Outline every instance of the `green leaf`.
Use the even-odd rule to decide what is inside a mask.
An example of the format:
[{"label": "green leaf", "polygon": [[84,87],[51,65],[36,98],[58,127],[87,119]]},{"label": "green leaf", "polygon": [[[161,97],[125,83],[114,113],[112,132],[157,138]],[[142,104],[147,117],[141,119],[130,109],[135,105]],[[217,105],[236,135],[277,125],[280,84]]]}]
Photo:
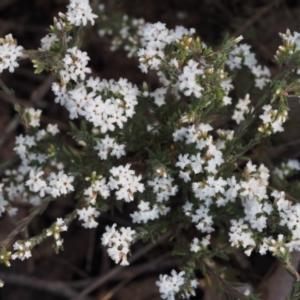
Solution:
[{"label": "green leaf", "polygon": [[299,300],[300,298],[300,282],[295,282],[294,284],[293,282],[292,290],[291,294],[287,296],[286,300]]},{"label": "green leaf", "polygon": [[206,269],[205,264],[202,263],[198,265],[203,276],[205,276],[206,272]]},{"label": "green leaf", "polygon": [[225,260],[229,260],[228,256],[224,253],[220,252],[218,253],[216,253],[215,256]]}]

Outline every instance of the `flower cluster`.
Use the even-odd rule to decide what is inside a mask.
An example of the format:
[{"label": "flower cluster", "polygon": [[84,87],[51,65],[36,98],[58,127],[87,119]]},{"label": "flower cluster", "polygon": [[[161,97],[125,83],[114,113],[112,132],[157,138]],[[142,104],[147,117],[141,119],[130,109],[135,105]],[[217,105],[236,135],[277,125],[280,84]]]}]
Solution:
[{"label": "flower cluster", "polygon": [[300,227],[299,223],[300,217],[300,207],[299,202],[293,205],[292,202],[285,199],[285,195],[283,192],[279,192],[275,190],[271,195],[275,198],[277,210],[281,220],[280,223],[281,226],[286,226],[289,230],[291,232],[292,236],[289,242],[285,243],[285,245],[289,250],[290,252],[294,250],[300,251]]},{"label": "flower cluster", "polygon": [[269,245],[269,251],[270,251],[276,256],[280,255],[282,256],[288,253],[288,249],[285,247],[284,242],[284,236],[281,234],[279,234],[277,240],[273,239],[270,240]]},{"label": "flower cluster", "polygon": [[45,51],[50,50],[53,45],[57,42],[59,41],[59,39],[56,34],[52,33],[50,33],[41,39],[41,48],[39,48],[39,50],[43,50]]},{"label": "flower cluster", "polygon": [[249,94],[246,94],[245,98],[243,99],[239,99],[239,101],[235,107],[234,113],[233,114],[232,119],[236,121],[237,125],[238,124],[242,121],[245,120],[245,114],[248,114],[251,110],[251,106],[249,105],[251,102],[249,98]]},{"label": "flower cluster", "polygon": [[95,206],[97,202],[97,196],[100,195],[103,199],[107,199],[110,195],[110,189],[106,183],[106,179],[101,176],[96,174],[96,172],[93,172],[91,177],[87,177],[86,180],[91,182],[90,186],[84,190],[84,192],[86,207],[80,208],[82,209],[77,209],[77,213],[79,217],[79,220],[83,221],[83,227],[88,228],[95,228],[99,225],[96,219],[100,214],[100,212]]},{"label": "flower cluster", "polygon": [[9,69],[10,72],[14,72],[14,69],[19,66],[18,61],[17,63],[18,58],[22,57],[23,55],[23,51],[22,53],[23,47],[21,46],[17,46],[16,42],[10,33],[3,38],[0,39],[0,73],[2,73],[4,69]]},{"label": "flower cluster", "polygon": [[166,215],[170,210],[170,208],[165,206],[165,205],[159,203],[151,206],[151,204],[142,200],[139,204],[138,207],[139,210],[130,215],[132,217],[132,221],[135,223],[146,223],[150,220],[154,220],[159,218],[162,215]]},{"label": "flower cluster", "polygon": [[80,50],[76,47],[74,47],[67,50],[67,54],[65,56],[62,61],[63,63],[64,68],[59,73],[64,85],[65,85],[71,80],[75,81],[75,82],[84,80],[86,78],[86,74],[90,73],[91,69],[87,67],[88,62],[90,58],[88,57],[87,53]]},{"label": "flower cluster", "polygon": [[134,200],[134,193],[139,192],[144,192],[144,185],[139,181],[142,179],[142,175],[136,176],[134,170],[130,170],[130,164],[125,165],[127,166],[123,166],[115,167],[111,168],[110,172],[112,175],[109,179],[108,185],[111,190],[116,190],[116,200],[120,200],[124,199],[127,203]]},{"label": "flower cluster", "polygon": [[29,126],[35,127],[39,127],[40,125],[40,119],[42,111],[39,109],[35,109],[31,107],[30,108],[26,108],[24,111],[24,114],[27,115],[27,116],[29,120]]},{"label": "flower cluster", "polygon": [[[128,57],[131,57],[135,55],[139,49],[141,42],[140,40],[142,35],[143,30],[146,24],[145,20],[141,18],[139,19],[134,19],[130,18],[126,15],[124,15],[121,21],[120,28],[117,32],[113,32],[111,28],[108,25],[107,27],[103,26],[97,31],[102,38],[105,35],[110,35],[111,43],[110,50],[114,51],[123,46],[124,50],[128,52]],[[100,3],[99,10],[100,18],[108,20],[104,10],[104,5]]]},{"label": "flower cluster", "polygon": [[63,243],[63,239],[61,238],[60,233],[64,231],[67,231],[67,226],[65,222],[62,218],[58,218],[56,222],[48,229],[47,228],[46,235],[49,236],[53,236],[55,241],[55,245],[58,249],[59,248],[61,247]]},{"label": "flower cluster", "polygon": [[222,152],[218,149],[214,143],[212,135],[210,135],[207,133],[213,129],[209,124],[200,123],[198,127],[194,125],[187,127],[182,127],[173,133],[173,137],[174,141],[185,141],[186,144],[193,144],[198,151],[200,151],[201,155],[196,155],[192,156],[189,160],[187,155],[179,156],[179,160],[175,165],[185,170],[185,166],[189,166],[193,169],[188,169],[184,172],[180,173],[184,181],[189,181],[189,171],[192,170],[196,174],[206,171],[206,172],[215,174],[217,171],[217,167],[221,165],[224,161]]},{"label": "flower cluster", "polygon": [[71,0],[69,5],[67,6],[68,10],[66,14],[69,22],[73,25],[78,26],[86,26],[88,21],[90,21],[93,26],[95,22],[94,19],[98,17],[97,16],[96,14],[92,13],[92,10],[89,4],[89,0]]},{"label": "flower cluster", "polygon": [[188,30],[182,26],[178,26],[173,30],[166,29],[166,25],[160,22],[153,24],[147,23],[144,28],[142,32],[142,37],[141,42],[143,47],[138,52],[140,63],[139,67],[142,71],[146,73],[149,67],[151,69],[157,70],[161,62],[161,59],[165,59],[164,50],[165,47],[178,39],[181,39],[185,35],[192,34],[196,31],[194,29]]},{"label": "flower cluster", "polygon": [[114,140],[116,139],[112,138],[107,135],[100,141],[97,141],[97,145],[94,148],[94,149],[99,151],[98,154],[100,158],[100,159],[105,160],[107,159],[109,153],[112,156],[116,156],[118,159],[126,154],[125,149],[124,151],[125,145],[123,144],[119,144]]},{"label": "flower cluster", "polygon": [[95,228],[98,226],[98,222],[94,219],[97,218],[100,214],[100,212],[96,210],[96,208],[92,206],[88,206],[81,209],[78,209],[77,211],[79,218],[79,220],[83,221],[83,227],[88,228]]},{"label": "flower cluster", "polygon": [[175,294],[179,293],[180,288],[184,283],[185,282],[184,277],[183,278],[184,273],[183,271],[177,274],[176,270],[172,270],[171,275],[173,276],[164,275],[160,275],[159,279],[160,280],[156,282],[156,284],[159,288],[160,293],[162,294],[162,298],[165,299],[171,300],[175,300]]},{"label": "flower cluster", "polygon": [[15,251],[16,252],[12,254],[11,257],[13,260],[18,259],[22,260],[27,259],[32,256],[31,251],[31,250],[33,246],[31,242],[29,241],[23,242],[25,241],[18,241],[14,243],[13,247]]},{"label": "flower cluster", "polygon": [[213,220],[212,215],[209,214],[209,209],[210,208],[205,205],[200,205],[202,206],[196,205],[196,207],[194,207],[192,203],[188,202],[186,202],[183,207],[183,212],[184,210],[185,215],[191,218],[193,223],[197,223],[196,228],[202,232],[205,233],[209,233],[214,231],[213,224]]},{"label": "flower cluster", "polygon": [[129,264],[127,258],[130,250],[129,248],[133,241],[136,233],[135,231],[128,227],[127,228],[123,227],[119,228],[119,232],[116,228],[116,223],[112,227],[106,226],[106,231],[102,237],[102,244],[109,247],[108,252],[109,256],[118,264],[121,260],[121,265],[125,266]]},{"label": "flower cluster", "polygon": [[[98,195],[99,194],[100,194],[102,198],[107,199],[110,194],[110,190],[106,183],[106,182],[105,178],[102,178],[102,176],[97,176],[95,172],[93,172],[92,176],[97,178],[93,180],[92,180],[91,184],[88,188],[84,190],[84,194],[86,197],[85,199],[87,203],[94,204],[92,205],[96,204],[96,199]],[[90,180],[90,178],[85,178],[88,180]]]},{"label": "flower cluster", "polygon": [[[108,81],[104,79],[102,81],[98,78],[91,78],[86,82],[86,86],[82,84],[77,86],[71,90],[67,90],[63,80],[62,84],[54,83],[53,82],[52,89],[56,96],[55,101],[66,107],[70,113],[70,118],[73,119],[83,116],[88,121],[100,129],[102,133],[106,133],[108,131],[115,131],[116,127],[117,126],[122,129],[126,121],[134,115],[137,102],[137,96],[139,92],[137,88],[125,79],[120,79],[116,82],[113,80]],[[80,76],[85,77],[85,73],[81,73],[80,69]],[[113,94],[109,92],[113,90]],[[76,73],[74,76],[77,77]]]},{"label": "flower cluster", "polygon": [[156,196],[156,200],[159,204],[160,203],[164,201],[168,201],[170,197],[176,195],[178,191],[178,186],[176,185],[172,185],[172,182],[175,180],[169,176],[168,177],[164,177],[156,176],[152,181],[148,181],[148,185],[152,187],[154,192]]},{"label": "flower cluster", "polygon": [[287,111],[281,114],[279,114],[278,110],[276,110],[272,109],[271,105],[266,105],[261,108],[265,111],[264,112],[260,117],[263,121],[263,125],[260,126],[258,130],[264,133],[269,134],[277,132],[281,132],[285,129],[282,126],[285,121],[286,121],[287,117]]},{"label": "flower cluster", "polygon": [[64,195],[74,190],[72,183],[74,179],[74,176],[69,176],[61,171],[57,174],[51,173],[47,179],[48,183],[41,177],[45,173],[42,171],[32,169],[29,174],[29,178],[26,182],[26,184],[29,188],[30,191],[34,192],[38,192],[41,197],[45,197],[45,194],[49,194],[55,198],[59,196]]},{"label": "flower cluster", "polygon": [[71,183],[73,182],[74,178],[74,176],[67,176],[69,175],[62,173],[64,172],[60,170],[58,174],[53,173],[52,172],[48,178],[49,182],[47,189],[47,193],[51,194],[53,198],[59,197],[57,196],[65,195],[75,190]]},{"label": "flower cluster", "polygon": [[185,273],[186,272],[182,271],[178,273],[174,270],[171,271],[171,276],[167,275],[160,275],[159,277],[159,281],[156,282],[156,284],[159,288],[159,292],[161,293],[161,297],[164,299],[171,300],[175,300],[175,296],[181,292],[181,295],[183,299],[189,299],[191,295],[195,295],[195,290],[194,290],[198,285],[197,280],[191,280],[187,281],[184,277]]},{"label": "flower cluster", "polygon": [[243,65],[249,68],[255,77],[255,86],[260,89],[263,89],[270,80],[271,73],[269,69],[265,66],[257,65],[257,61],[254,54],[250,50],[250,46],[246,44],[240,44],[235,46],[234,50],[229,54],[228,59],[226,63],[229,67],[232,70],[236,69],[240,69]]},{"label": "flower cluster", "polygon": [[196,253],[200,251],[201,250],[205,250],[210,243],[210,235],[206,235],[208,236],[203,237],[201,241],[197,238],[194,238],[191,244],[190,249],[192,252],[196,252]]}]

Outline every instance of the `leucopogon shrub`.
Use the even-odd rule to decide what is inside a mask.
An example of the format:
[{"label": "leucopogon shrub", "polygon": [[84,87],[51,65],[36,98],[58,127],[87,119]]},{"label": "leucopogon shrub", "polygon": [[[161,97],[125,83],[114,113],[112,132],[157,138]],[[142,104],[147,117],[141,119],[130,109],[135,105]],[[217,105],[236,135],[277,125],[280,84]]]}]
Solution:
[{"label": "leucopogon shrub", "polygon": [[[14,167],[9,170],[4,162],[0,187],[0,213],[16,214],[15,200],[26,199],[34,208],[17,229],[22,229],[51,202],[71,193],[74,200],[73,212],[60,218],[37,236],[15,241],[14,234],[1,243],[0,261],[9,267],[11,260],[29,258],[33,248],[52,236],[55,252],[63,249],[63,234],[74,220],[79,220],[84,228],[96,228],[102,213],[116,208],[120,209],[132,202],[132,227],[107,226],[100,242],[107,247],[108,254],[115,263],[127,266],[131,245],[139,240],[147,241],[156,239],[167,231],[171,231],[173,254],[182,257],[182,263],[168,275],[160,275],[156,283],[163,299],[190,298],[199,284],[194,271],[211,272],[215,257],[226,258],[226,254],[240,248],[249,256],[253,251],[261,254],[272,253],[299,282],[299,276],[291,262],[291,251],[300,251],[300,204],[276,186],[300,191],[299,182],[290,178],[300,170],[300,162],[292,158],[271,169],[262,164],[256,166],[247,155],[260,143],[269,140],[277,133],[284,131],[284,124],[288,118],[289,100],[300,96],[300,32],[280,34],[282,42],[274,57],[279,72],[272,78],[268,67],[259,65],[249,45],[242,43],[242,37],[226,38],[217,49],[212,49],[196,35],[195,30],[179,26],[170,30],[161,21],[154,24],[116,14],[109,16],[102,4],[94,14],[87,0],[70,0],[66,13],[60,13],[41,42],[39,50],[26,50],[9,34],[0,40],[0,71],[8,70],[13,73],[20,59],[32,59],[36,73],[51,72],[59,79],[51,85],[56,101],[69,112],[71,130],[67,140],[54,123],[41,128],[40,119],[42,113],[41,109],[15,107],[24,126],[24,133],[16,136],[14,150]],[[136,58],[141,72],[155,72],[161,86],[154,90],[145,82],[140,88],[123,78],[111,80],[90,77],[89,56],[79,48],[83,39],[81,31],[89,23],[99,26],[99,35],[111,40],[111,51],[121,47],[132,57]],[[243,72],[251,79],[248,90],[234,99],[234,82]],[[259,299],[259,295],[235,291],[238,299]],[[9,93],[9,89],[2,83],[2,91]],[[225,292],[233,293],[224,286]]]}]

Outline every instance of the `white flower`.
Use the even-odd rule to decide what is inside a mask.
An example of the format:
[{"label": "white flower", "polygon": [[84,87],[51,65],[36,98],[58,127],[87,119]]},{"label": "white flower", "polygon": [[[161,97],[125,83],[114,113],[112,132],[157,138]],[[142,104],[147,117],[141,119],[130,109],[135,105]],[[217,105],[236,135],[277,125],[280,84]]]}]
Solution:
[{"label": "white flower", "polygon": [[185,172],[181,171],[179,173],[179,177],[183,179],[184,182],[187,182],[191,181],[190,174],[190,172],[189,171]]},{"label": "white flower", "polygon": [[150,207],[150,203],[142,200],[138,206],[139,210],[130,215],[131,216],[134,223],[146,223],[150,220],[158,219],[160,215],[166,215],[170,210],[171,209],[165,206],[166,205],[162,205],[158,206],[157,204],[152,205],[152,207]]},{"label": "white flower", "polygon": [[175,296],[179,291],[181,287],[185,282],[184,276],[185,272],[183,270],[179,273],[178,273],[174,270],[171,271],[171,276],[165,275],[160,275],[159,277],[159,281],[156,282],[156,284],[159,288],[159,292],[161,293],[161,297],[164,299],[171,300],[175,300]]},{"label": "white flower", "polygon": [[87,53],[80,50],[76,47],[75,47],[67,49],[67,53],[62,60],[62,61],[64,65],[64,70],[60,71],[60,75],[64,80],[67,84],[71,79],[75,81],[76,82],[79,80],[84,80],[86,76],[87,73],[91,73],[91,69],[87,67],[88,62],[90,59],[87,54]]},{"label": "white flower", "polygon": [[109,256],[117,263],[121,262],[120,264],[124,266],[129,265],[127,258],[129,252],[129,248],[133,241],[136,232],[129,227],[125,228],[126,227],[121,227],[119,231],[115,229],[117,228],[115,223],[112,227],[106,226],[106,233],[103,234],[102,239],[102,244],[109,247],[108,252]]},{"label": "white flower", "polygon": [[166,201],[172,196],[176,195],[178,191],[178,185],[172,186],[172,182],[175,180],[168,175],[167,177],[155,177],[153,181],[148,181],[148,185],[153,187],[153,190],[156,195],[157,202],[161,202]]},{"label": "white flower", "polygon": [[79,220],[81,220],[85,223],[83,223],[83,227],[88,228],[95,228],[98,226],[98,222],[95,221],[95,217],[96,219],[100,214],[101,213],[94,208],[95,207],[89,206],[87,208],[77,209],[77,212],[79,216]]},{"label": "white flower", "polygon": [[64,231],[67,231],[67,226],[65,222],[62,218],[57,218],[57,220],[48,230],[47,228],[46,234],[47,236],[51,236],[53,235],[55,242],[57,246],[61,246],[63,242],[63,241],[61,238],[60,233]]},{"label": "white flower", "polygon": [[166,95],[167,91],[167,88],[166,88],[162,87],[164,88],[159,88],[155,90],[156,91],[150,93],[150,96],[154,98],[154,103],[158,106],[160,107],[161,106],[165,104],[166,103],[165,100]]},{"label": "white flower", "polygon": [[71,183],[72,183],[74,179],[74,176],[67,176],[69,175],[62,173],[64,172],[60,170],[58,174],[52,173],[50,174],[49,179],[49,185],[46,191],[54,197],[57,197],[61,195],[65,195],[70,192],[75,190]]},{"label": "white flower", "polygon": [[88,0],[71,0],[69,5],[67,6],[68,10],[67,14],[68,21],[72,24],[76,26],[86,26],[88,21],[90,21],[93,26],[95,22],[94,19],[97,18],[97,15],[93,14]]},{"label": "white flower", "polygon": [[200,65],[195,61],[193,60],[189,60],[188,65],[184,66],[182,74],[178,76],[179,84],[179,88],[186,96],[190,96],[192,93],[198,98],[200,98],[202,94],[201,92],[203,89],[196,81],[197,77],[196,76],[203,74],[203,70],[197,67]]},{"label": "white flower", "polygon": [[48,34],[44,37],[41,40],[41,48],[38,50],[50,50],[51,47],[53,43],[58,42],[59,40],[57,36],[58,35],[52,34],[54,33],[50,33]]},{"label": "white flower", "polygon": [[29,120],[29,125],[33,127],[39,127],[40,125],[40,119],[42,111],[39,109],[35,109],[31,107],[30,108],[26,108],[24,111],[26,115],[27,113]]},{"label": "white flower", "polygon": [[191,244],[190,249],[193,253],[194,252],[198,253],[197,252],[202,249],[206,249],[207,247],[210,243],[210,235],[206,235],[208,236],[203,237],[201,241],[200,242],[198,238],[194,238]]},{"label": "white flower", "polygon": [[130,163],[125,166],[113,167],[110,171],[112,174],[109,179],[108,185],[112,191],[113,190],[116,189],[117,191],[116,192],[117,200],[121,200],[123,199],[127,202],[133,201],[134,199],[134,193],[138,191],[143,193],[144,189],[144,185],[138,181],[142,180],[142,176],[141,175],[137,176],[133,175],[136,173],[132,170],[130,170]]},{"label": "white flower", "polygon": [[18,241],[14,243],[13,247],[16,252],[13,254],[12,254],[11,258],[14,260],[18,258],[18,259],[23,260],[27,258],[31,257],[31,251],[32,245],[30,241],[25,241],[27,242],[22,241]]},{"label": "white flower", "polygon": [[191,162],[189,158],[188,159],[189,154],[185,154],[185,155],[180,154],[178,157],[178,162],[174,165],[180,167],[182,169],[184,169],[187,164],[188,166]]},{"label": "white flower", "polygon": [[46,130],[47,132],[54,136],[58,133],[59,133],[58,125],[56,124],[48,124]]},{"label": "white flower", "polygon": [[106,160],[109,154],[118,158],[125,155],[126,154],[124,149],[126,145],[122,144],[118,144],[115,140],[116,139],[109,137],[107,134],[101,141],[97,141],[97,143],[94,149],[99,151],[98,153],[99,157],[103,160]]},{"label": "white flower", "polygon": [[64,106],[69,98],[69,96],[65,85],[62,86],[55,82],[52,85],[52,91],[54,92],[55,96],[54,102],[59,103]]},{"label": "white flower", "polygon": [[33,169],[30,171],[29,178],[25,183],[28,187],[29,185],[29,190],[35,192],[39,192],[40,197],[44,197],[47,186],[46,181],[40,178],[44,173],[43,171],[40,171]]},{"label": "white flower", "polygon": [[84,192],[84,194],[86,197],[86,201],[94,205],[96,204],[96,199],[98,194],[99,194],[105,199],[107,199],[110,194],[110,190],[106,183],[106,179],[100,177],[100,178],[92,182],[91,186],[87,188]]},{"label": "white flower", "polygon": [[17,63],[17,59],[23,55],[23,51],[22,53],[23,47],[21,46],[17,46],[16,42],[13,38],[11,34],[7,34],[4,39],[2,37],[0,40],[0,73],[2,73],[4,69],[9,69],[10,73],[14,72],[14,69],[20,65]]},{"label": "white flower", "polygon": [[300,171],[300,162],[298,160],[294,159],[289,159],[287,163],[287,167],[291,168],[289,169]]},{"label": "white flower", "polygon": [[[230,236],[229,243],[230,241],[232,246],[237,247],[241,246],[244,248],[248,248],[250,245],[250,249],[254,249],[252,248],[256,246],[256,244],[253,238],[253,234],[251,230],[247,224],[246,225],[243,219],[238,219],[240,220],[231,220],[232,225],[230,229],[229,238]],[[251,254],[248,251],[247,254]]]},{"label": "white flower", "polygon": [[244,99],[239,99],[239,101],[236,106],[236,108],[233,114],[232,119],[236,121],[237,125],[238,124],[245,119],[244,115],[250,112],[251,106],[248,105],[251,103],[249,96],[247,93]]},{"label": "white flower", "polygon": [[[164,48],[169,44],[176,40],[181,38],[185,35],[195,32],[191,29],[190,31],[186,29],[181,26],[177,26],[174,30],[167,30],[166,25],[160,22],[156,22],[158,23],[152,24],[148,23],[142,27],[140,34],[142,36],[141,41],[144,48],[139,49],[137,53],[139,58],[140,63],[139,67],[143,72],[147,73],[149,67],[152,69],[157,69],[161,61],[156,57],[164,58]],[[173,60],[170,64],[174,65]]]}]

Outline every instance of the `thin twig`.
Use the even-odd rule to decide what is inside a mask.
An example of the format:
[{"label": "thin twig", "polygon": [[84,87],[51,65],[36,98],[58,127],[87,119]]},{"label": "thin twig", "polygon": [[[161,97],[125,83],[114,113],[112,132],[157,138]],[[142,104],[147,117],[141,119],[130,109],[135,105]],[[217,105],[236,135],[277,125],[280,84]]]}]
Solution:
[{"label": "thin twig", "polygon": [[[63,282],[59,281],[49,281],[44,279],[40,279],[35,277],[31,277],[27,275],[21,275],[4,272],[0,272],[0,277],[4,280],[6,284],[10,284],[19,286],[26,287],[50,293],[62,297],[69,299],[76,296],[77,292],[75,291]],[[81,298],[81,300],[87,300],[92,298]]]},{"label": "thin twig", "polygon": [[[18,103],[19,104],[23,107],[28,107],[33,106],[38,102],[45,96],[55,79],[55,76],[51,75],[47,76],[43,82],[37,89],[33,91],[30,97],[30,101],[28,102],[22,99],[17,98],[6,88],[5,84],[1,81],[0,82],[0,87],[4,90],[0,92],[0,95],[2,99],[12,104]],[[19,123],[19,119],[17,115],[10,121],[10,122],[7,126],[0,140],[0,148],[2,147],[11,132],[15,130]]]},{"label": "thin twig", "polygon": [[247,300],[247,297],[246,297],[236,289],[225,281],[217,274],[211,269],[206,265],[206,270],[207,274],[211,277],[217,282],[218,282],[222,289],[235,297],[240,300]]},{"label": "thin twig", "polygon": [[17,235],[22,231],[30,224],[34,217],[43,211],[48,204],[48,202],[53,200],[51,199],[53,198],[49,198],[48,197],[49,201],[46,201],[39,206],[29,215],[21,220],[18,225],[8,236],[5,240],[0,243],[0,248],[6,248],[10,246],[13,241],[13,240],[15,237]]},{"label": "thin twig", "polygon": [[75,274],[78,275],[83,278],[88,278],[88,273],[82,270],[78,267],[77,266],[72,264],[72,263],[65,259],[60,258],[56,256],[52,256],[54,257],[50,257],[48,258],[54,262],[58,262],[56,263],[60,264],[71,271]]},{"label": "thin twig", "polygon": [[44,96],[46,95],[50,88],[52,84],[56,79],[57,78],[53,75],[52,74],[48,75],[40,86],[31,93],[30,100],[31,105],[35,104],[37,102],[41,101]]},{"label": "thin twig", "polygon": [[239,36],[246,30],[250,27],[257,21],[259,20],[275,6],[280,4],[280,3],[284,1],[285,0],[275,0],[273,1],[269,1],[271,2],[267,5],[261,8],[250,18],[241,26],[234,32],[233,36]]},{"label": "thin twig", "polygon": [[168,253],[160,257],[153,261],[151,261],[143,265],[135,272],[133,272],[126,278],[111,290],[106,294],[102,297],[102,300],[110,300],[114,295],[116,293],[136,277],[141,274],[142,274],[150,268],[155,268],[158,266],[157,265],[170,256],[170,253]]},{"label": "thin twig", "polygon": [[111,290],[103,296],[102,295],[101,300],[109,300],[120,290],[132,280],[132,278],[128,278],[126,279],[121,282]]},{"label": "thin twig", "polygon": [[[95,290],[108,281],[117,274],[121,272],[124,268],[120,266],[116,266],[104,276],[102,276],[94,281],[94,282],[82,291],[77,297],[73,298],[73,300],[80,300],[87,295]],[[159,238],[155,243],[149,244],[144,247],[138,252],[133,255],[128,261],[132,263],[150,251],[158,245],[167,239],[172,235],[172,234],[171,230]]]},{"label": "thin twig", "polygon": [[0,148],[2,147],[10,134],[12,132],[15,130],[19,123],[19,117],[16,115],[8,124],[5,129],[2,135],[1,134],[0,143]]},{"label": "thin twig", "polygon": [[[118,281],[127,279],[133,275],[131,274],[135,274],[136,277],[138,273],[143,275],[148,274],[152,272],[158,272],[162,270],[173,268],[179,264],[179,259],[173,258],[161,262],[158,266],[152,263],[147,263],[140,265],[124,268],[123,271],[112,278],[110,279]],[[84,288],[89,285],[94,281],[93,278],[87,278],[69,282],[68,285],[73,288],[76,289],[80,289]]]}]

